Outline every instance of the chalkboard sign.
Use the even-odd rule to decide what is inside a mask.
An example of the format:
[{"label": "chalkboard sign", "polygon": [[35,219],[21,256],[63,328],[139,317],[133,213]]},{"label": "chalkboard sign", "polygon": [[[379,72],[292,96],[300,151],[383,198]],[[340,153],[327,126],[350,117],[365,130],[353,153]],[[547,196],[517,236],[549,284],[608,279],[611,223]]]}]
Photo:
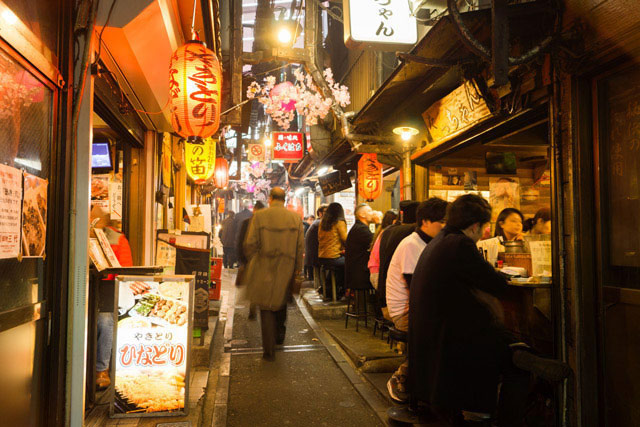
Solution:
[{"label": "chalkboard sign", "polygon": [[351,179],[346,171],[335,171],[319,177],[319,183],[321,187],[322,192],[324,196],[328,196],[341,191],[352,187]]}]

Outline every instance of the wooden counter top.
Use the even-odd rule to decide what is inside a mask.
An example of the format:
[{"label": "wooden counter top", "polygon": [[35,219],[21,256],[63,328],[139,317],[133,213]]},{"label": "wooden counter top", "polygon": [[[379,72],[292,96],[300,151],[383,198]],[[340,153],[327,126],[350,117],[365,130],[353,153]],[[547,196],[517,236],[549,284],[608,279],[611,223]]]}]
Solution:
[{"label": "wooden counter top", "polygon": [[540,289],[551,288],[551,283],[547,283],[525,282],[515,282],[510,280],[507,282],[509,286],[528,288]]}]

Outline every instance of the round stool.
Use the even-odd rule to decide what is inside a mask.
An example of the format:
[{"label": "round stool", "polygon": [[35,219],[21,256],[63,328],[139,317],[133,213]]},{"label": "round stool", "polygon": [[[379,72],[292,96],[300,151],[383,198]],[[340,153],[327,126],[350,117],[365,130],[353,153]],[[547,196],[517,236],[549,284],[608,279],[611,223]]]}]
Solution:
[{"label": "round stool", "polygon": [[337,302],[336,279],[336,270],[339,268],[325,265],[320,265],[320,277],[323,293],[323,297],[326,301],[327,297],[327,278],[326,274],[329,273],[332,287],[332,298],[333,302]]},{"label": "round stool", "polygon": [[370,291],[366,289],[357,289],[353,290],[349,290],[347,302],[347,308],[345,314],[345,330],[348,326],[348,322],[349,318],[354,318],[356,321],[356,332],[358,331],[359,321],[362,317],[365,323],[365,327],[367,327],[367,319],[369,315],[367,311],[367,304],[368,306],[367,295]]}]

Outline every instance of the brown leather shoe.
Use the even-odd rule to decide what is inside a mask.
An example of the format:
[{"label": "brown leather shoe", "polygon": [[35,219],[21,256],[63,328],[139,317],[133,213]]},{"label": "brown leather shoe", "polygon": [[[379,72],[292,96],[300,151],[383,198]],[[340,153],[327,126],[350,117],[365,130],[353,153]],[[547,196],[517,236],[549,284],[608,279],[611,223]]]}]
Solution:
[{"label": "brown leather shoe", "polygon": [[104,370],[106,371],[97,371],[96,374],[96,386],[99,390],[107,388],[111,383],[110,377],[109,374],[109,370]]}]

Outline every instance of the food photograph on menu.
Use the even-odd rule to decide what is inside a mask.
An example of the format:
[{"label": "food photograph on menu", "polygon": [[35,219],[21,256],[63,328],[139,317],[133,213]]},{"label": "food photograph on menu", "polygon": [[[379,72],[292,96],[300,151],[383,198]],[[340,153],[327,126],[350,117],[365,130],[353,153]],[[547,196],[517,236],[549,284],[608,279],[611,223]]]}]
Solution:
[{"label": "food photograph on menu", "polygon": [[118,320],[116,329],[114,353],[115,367],[115,394],[112,414],[139,416],[145,413],[182,413],[186,410],[189,359],[192,307],[192,293],[193,283],[181,278],[141,277],[118,277]]},{"label": "food photograph on menu", "polygon": [[47,191],[48,181],[25,172],[24,177],[24,187],[22,213],[22,234],[23,256],[28,257],[43,257],[45,252],[46,232],[47,208]]}]

